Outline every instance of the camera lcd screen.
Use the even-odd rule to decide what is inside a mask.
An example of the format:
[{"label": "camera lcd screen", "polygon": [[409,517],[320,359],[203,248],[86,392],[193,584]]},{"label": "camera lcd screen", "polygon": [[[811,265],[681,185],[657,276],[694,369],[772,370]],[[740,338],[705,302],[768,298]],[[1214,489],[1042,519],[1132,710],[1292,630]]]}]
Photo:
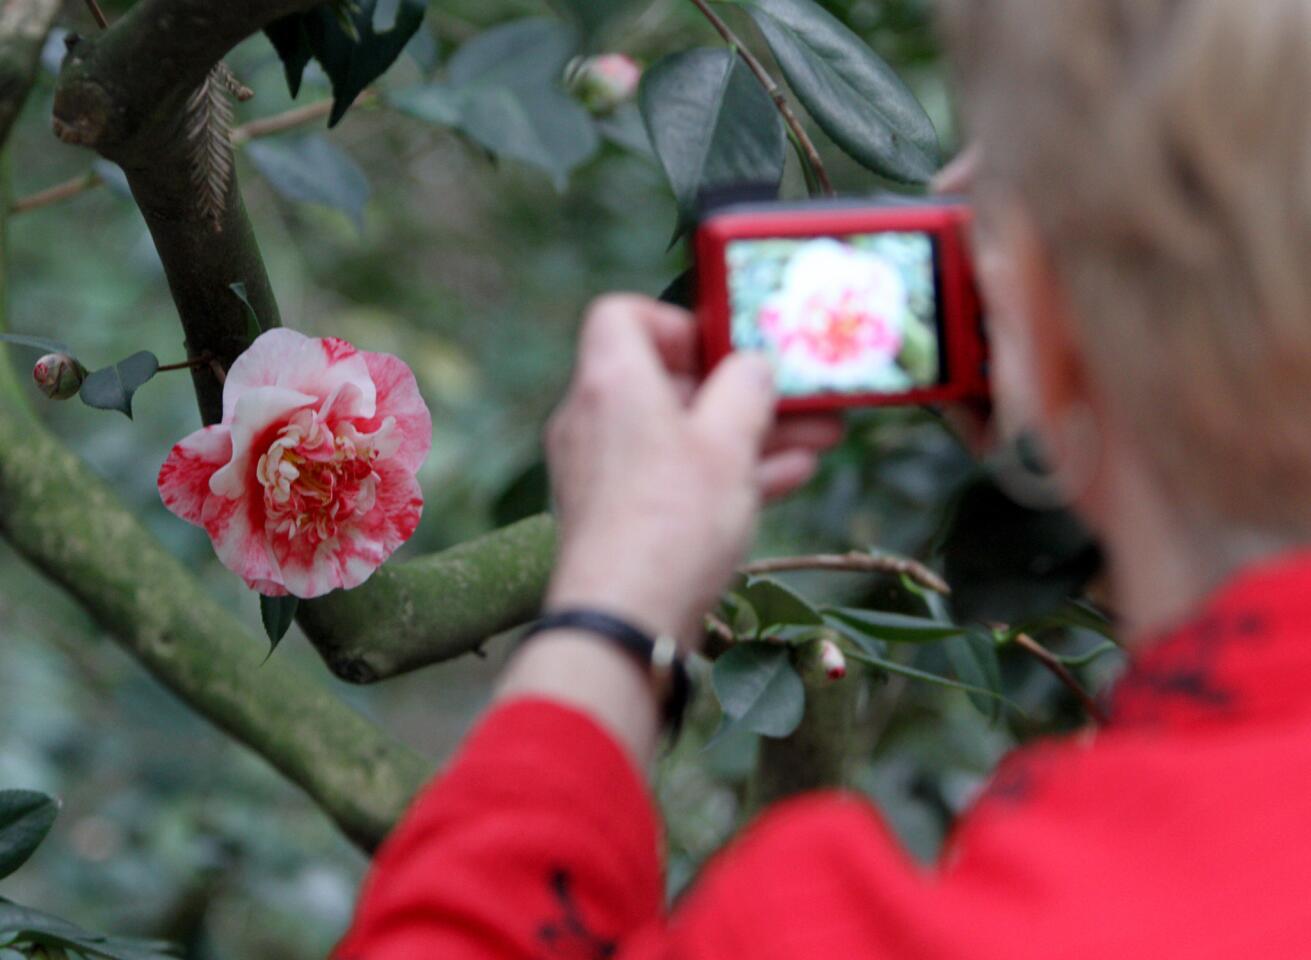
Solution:
[{"label": "camera lcd screen", "polygon": [[944,380],[933,237],[920,232],[882,232],[842,237],[741,239],[727,244],[728,282],[731,318],[731,337],[734,349],[763,350],[775,364],[779,393],[786,398],[823,394],[897,394],[937,385]]}]

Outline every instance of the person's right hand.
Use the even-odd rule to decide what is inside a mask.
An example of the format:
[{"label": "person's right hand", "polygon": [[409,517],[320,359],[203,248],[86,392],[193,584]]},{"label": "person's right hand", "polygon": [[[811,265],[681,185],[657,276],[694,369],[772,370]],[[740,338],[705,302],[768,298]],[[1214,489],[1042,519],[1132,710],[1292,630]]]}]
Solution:
[{"label": "person's right hand", "polygon": [[726,585],[749,544],[761,499],[794,490],[813,475],[818,452],[841,439],[841,423],[834,417],[796,418],[775,426],[776,398],[770,364],[760,355],[732,354],[699,387],[696,382],[697,342],[693,319],[686,311],[639,296],[617,295],[598,299],[585,318],[573,384],[548,428],[547,447],[561,529],[560,551],[547,607],[590,606],[625,616],[649,630],[688,640],[700,636],[699,621]]}]

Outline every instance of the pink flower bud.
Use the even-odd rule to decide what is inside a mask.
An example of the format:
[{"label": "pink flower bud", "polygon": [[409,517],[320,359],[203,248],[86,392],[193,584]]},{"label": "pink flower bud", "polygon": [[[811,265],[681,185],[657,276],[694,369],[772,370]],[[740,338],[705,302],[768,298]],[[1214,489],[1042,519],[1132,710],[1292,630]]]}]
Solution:
[{"label": "pink flower bud", "polygon": [[834,682],[845,678],[847,671],[847,661],[841,649],[831,640],[825,639],[820,642],[819,660],[826,676]]},{"label": "pink flower bud", "polygon": [[636,96],[643,70],[636,60],[624,54],[612,53],[591,57],[578,62],[570,73],[570,86],[575,95],[591,112],[599,114],[609,113]]},{"label": "pink flower bud", "polygon": [[56,353],[43,356],[36,363],[33,369],[33,377],[39,389],[49,398],[59,400],[69,399],[77,394],[87,374],[86,369],[75,359],[65,354]]}]

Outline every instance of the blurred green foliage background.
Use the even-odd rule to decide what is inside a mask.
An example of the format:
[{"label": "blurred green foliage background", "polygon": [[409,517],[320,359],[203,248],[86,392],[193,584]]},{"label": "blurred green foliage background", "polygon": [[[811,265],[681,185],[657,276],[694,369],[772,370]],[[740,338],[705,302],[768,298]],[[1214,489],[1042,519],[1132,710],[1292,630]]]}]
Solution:
[{"label": "blurred green foliage background", "polygon": [[[574,330],[587,299],[609,289],[659,292],[684,266],[683,252],[667,248],[676,208],[655,163],[609,144],[558,192],[543,173],[509,161],[494,163],[459,137],[375,106],[355,108],[330,136],[365,172],[372,189],[360,229],[341,211],[287,201],[243,158],[239,175],[287,325],[403,356],[414,368],[435,418],[434,452],[421,477],[427,500],[424,522],[406,553],[434,551],[490,529],[519,509],[506,494],[540,458],[539,429],[569,374]],[[49,791],[64,799],[52,840],[6,885],[5,894],[100,929],[177,939],[192,958],[290,960],[323,956],[345,927],[365,861],[293,787],[166,694],[66,599],[0,545],[0,785]],[[153,247],[133,203],[111,185],[13,218],[10,225],[11,329],[63,338],[91,366],[150,348],[166,363],[184,358],[180,330]],[[932,856],[952,815],[967,803],[1004,750],[1027,735],[1077,724],[1078,712],[1047,674],[1007,658],[1006,690],[1029,714],[990,724],[962,695],[893,682],[870,688],[862,709],[876,713],[858,777],[917,855]],[[769,512],[758,549],[762,555],[877,546],[921,555],[931,546],[972,467],[953,438],[928,414],[889,412],[853,417],[852,435],[805,494]],[[203,533],[170,517],[159,504],[153,478],[170,445],[199,423],[187,376],[159,376],[138,393],[135,422],[73,404],[38,404],[41,415],[132,504],[153,530],[259,632],[255,598],[218,564]],[[686,738],[663,764],[656,784],[669,822],[673,890],[740,825],[756,742],[742,736],[702,750],[718,719],[713,701],[703,697]],[[371,688],[347,688],[319,669],[323,683],[438,762],[448,756],[482,704],[508,643],[498,640],[485,660],[470,658]],[[954,128],[927,0],[827,0],[826,4],[904,72],[950,147]],[[549,12],[541,0],[445,0],[432,4],[420,40],[384,80],[390,88],[416,82],[459,43],[495,22]],[[24,113],[10,153],[12,192],[18,198],[89,170],[90,154],[59,143],[48,131],[54,74],[47,69]],[[665,52],[717,40],[684,0],[654,0],[605,44],[649,62]],[[291,107],[279,60],[262,35],[242,44],[228,62],[258,96],[239,107],[238,122]],[[796,577],[808,592],[866,599],[890,588],[856,575]],[[831,150],[832,173],[844,192],[867,193],[880,185]],[[314,652],[294,633],[275,655],[315,662]],[[300,103],[328,95],[324,78],[311,67]],[[80,4],[69,4],[65,23],[83,32],[95,30]],[[1116,665],[1101,661],[1085,677],[1096,687]],[[799,171],[789,170],[785,190],[803,193]],[[917,662],[949,671],[931,648]]]}]

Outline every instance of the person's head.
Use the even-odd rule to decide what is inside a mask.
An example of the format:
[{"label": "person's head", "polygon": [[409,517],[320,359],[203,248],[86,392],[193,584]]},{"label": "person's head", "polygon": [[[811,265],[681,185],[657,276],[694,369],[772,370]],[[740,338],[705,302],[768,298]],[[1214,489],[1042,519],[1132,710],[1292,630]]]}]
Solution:
[{"label": "person's head", "polygon": [[[1130,486],[1150,486],[1154,499],[1202,541],[1291,543],[1311,537],[1311,46],[1311,0],[947,0],[944,19],[970,137],[981,146],[974,190],[984,247],[1005,266],[986,268],[999,400],[1013,421],[1018,407],[1060,458],[1071,444],[1099,445],[1099,467],[1077,504],[1095,526],[1105,529]],[[1086,438],[1065,428],[1090,410],[1097,437]]]}]

